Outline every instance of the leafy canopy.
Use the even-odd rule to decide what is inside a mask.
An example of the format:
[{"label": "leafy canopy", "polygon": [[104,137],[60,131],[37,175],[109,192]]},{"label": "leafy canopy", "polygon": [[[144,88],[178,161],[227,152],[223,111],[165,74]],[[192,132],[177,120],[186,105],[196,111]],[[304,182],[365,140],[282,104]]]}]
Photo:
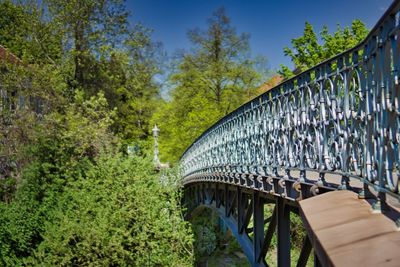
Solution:
[{"label": "leafy canopy", "polygon": [[[291,77],[295,74],[312,67],[323,61],[328,59],[344,51],[353,47],[360,42],[367,36],[368,32],[363,22],[359,20],[353,20],[351,27],[346,27],[342,29],[340,25],[338,25],[336,31],[331,34],[326,26],[324,26],[319,37],[315,32],[312,25],[306,21],[303,36],[291,40],[292,48],[286,47],[284,49],[284,55],[290,57],[295,66],[295,73],[292,72],[287,66],[281,65],[280,74],[287,78]],[[322,44],[318,41],[321,40]]]},{"label": "leafy canopy", "polygon": [[263,80],[265,75],[259,70],[265,61],[260,58],[253,58],[250,53],[249,42],[249,35],[244,33],[238,34],[231,24],[230,19],[225,13],[224,9],[217,9],[208,21],[208,26],[207,30],[196,29],[188,31],[188,37],[193,46],[191,52],[184,52],[177,63],[177,69],[170,77],[169,81],[173,89],[170,93],[172,100],[161,105],[152,120],[159,125],[161,130],[160,139],[160,149],[164,160],[176,161],[188,145],[198,136],[220,118],[229,113],[243,103],[256,95],[258,87]]}]

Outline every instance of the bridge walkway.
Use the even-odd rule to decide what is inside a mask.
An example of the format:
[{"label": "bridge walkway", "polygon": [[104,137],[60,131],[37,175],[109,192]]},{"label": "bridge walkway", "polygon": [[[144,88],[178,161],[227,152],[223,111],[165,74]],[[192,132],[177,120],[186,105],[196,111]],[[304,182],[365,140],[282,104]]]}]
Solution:
[{"label": "bridge walkway", "polygon": [[299,202],[301,216],[311,242],[314,249],[323,267],[324,266],[399,266],[400,258],[400,233],[399,229],[393,221],[399,220],[399,210],[393,207],[379,213],[375,213],[369,200],[359,199],[357,194],[353,192],[344,190],[330,192],[311,198],[306,199]]}]

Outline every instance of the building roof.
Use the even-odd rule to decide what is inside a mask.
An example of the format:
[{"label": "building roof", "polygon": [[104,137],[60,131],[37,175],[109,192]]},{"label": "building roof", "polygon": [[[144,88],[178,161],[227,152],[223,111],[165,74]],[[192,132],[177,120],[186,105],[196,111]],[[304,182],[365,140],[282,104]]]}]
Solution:
[{"label": "building roof", "polygon": [[20,64],[22,63],[21,59],[20,59],[16,56],[7,50],[7,49],[0,45],[0,61],[7,61],[9,63],[16,64]]},{"label": "building roof", "polygon": [[276,75],[272,77],[262,85],[260,86],[258,90],[260,94],[266,92],[270,90],[282,82],[284,79],[283,77],[279,75]]}]

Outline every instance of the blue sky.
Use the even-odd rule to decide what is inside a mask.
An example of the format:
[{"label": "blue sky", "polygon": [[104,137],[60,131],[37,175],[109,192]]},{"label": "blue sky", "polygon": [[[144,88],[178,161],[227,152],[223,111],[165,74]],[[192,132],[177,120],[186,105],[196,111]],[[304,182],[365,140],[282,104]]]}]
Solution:
[{"label": "blue sky", "polygon": [[231,18],[231,22],[238,32],[246,32],[251,34],[250,44],[253,55],[263,55],[268,59],[269,65],[272,69],[278,69],[280,63],[292,66],[289,59],[283,55],[283,48],[290,45],[290,40],[302,35],[305,21],[311,22],[317,32],[321,31],[323,25],[327,25],[331,33],[339,22],[342,26],[350,25],[352,20],[357,18],[362,20],[369,29],[373,27],[380,17],[393,1],[389,0],[296,0],[274,1],[260,0],[137,0],[127,0],[127,6],[132,14],[130,18],[132,22],[140,22],[153,30],[153,40],[162,42],[165,49],[170,56],[178,49],[189,49],[191,45],[187,38],[187,31],[196,27],[207,28],[206,21],[213,11],[222,6],[225,7],[227,15]]}]

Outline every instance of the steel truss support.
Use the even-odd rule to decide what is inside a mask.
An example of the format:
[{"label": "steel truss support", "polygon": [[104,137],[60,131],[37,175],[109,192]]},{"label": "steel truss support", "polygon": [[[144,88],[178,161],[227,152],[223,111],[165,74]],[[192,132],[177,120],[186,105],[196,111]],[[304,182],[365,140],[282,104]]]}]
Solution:
[{"label": "steel truss support", "polygon": [[[283,267],[290,266],[290,212],[298,213],[298,208],[291,202],[286,199],[279,197],[271,197],[260,191],[232,185],[215,183],[203,183],[187,187],[185,190],[185,198],[189,212],[200,206],[206,206],[215,210],[231,231],[239,243],[252,266],[260,267],[264,267],[268,266],[265,259],[269,249],[273,235],[276,231],[277,237],[277,259],[278,265]],[[297,264],[298,267],[306,266],[312,247],[310,240],[305,237],[303,245]],[[264,212],[265,204],[275,204],[274,210],[269,218],[265,218]],[[320,266],[317,258],[315,258],[315,266]],[[252,227],[249,226],[251,221]]]},{"label": "steel truss support", "polygon": [[276,216],[276,207],[275,207],[272,215],[269,221],[270,221],[264,238],[262,248],[261,247],[261,252],[258,258],[258,262],[259,261],[266,256],[267,253],[274,233],[276,228],[277,221]]},{"label": "steel truss support", "polygon": [[277,218],[277,243],[278,255],[277,259],[278,263],[278,266],[285,267],[290,266],[290,210],[288,206],[283,198],[277,198],[276,202]]},{"label": "steel truss support", "polygon": [[308,259],[312,249],[312,246],[310,241],[307,235],[304,239],[302,249],[300,253],[299,259],[297,265],[295,266],[300,267],[305,267],[307,264]]},{"label": "steel truss support", "polygon": [[319,259],[318,258],[317,254],[315,252],[314,257],[314,267],[322,267],[322,265]]},{"label": "steel truss support", "polygon": [[264,202],[262,198],[260,198],[260,191],[253,191],[253,197],[252,201],[253,207],[252,206],[253,214],[253,238],[254,254],[254,258],[255,262],[252,264],[256,266],[261,263],[266,265],[264,257],[261,257],[264,240]]}]

